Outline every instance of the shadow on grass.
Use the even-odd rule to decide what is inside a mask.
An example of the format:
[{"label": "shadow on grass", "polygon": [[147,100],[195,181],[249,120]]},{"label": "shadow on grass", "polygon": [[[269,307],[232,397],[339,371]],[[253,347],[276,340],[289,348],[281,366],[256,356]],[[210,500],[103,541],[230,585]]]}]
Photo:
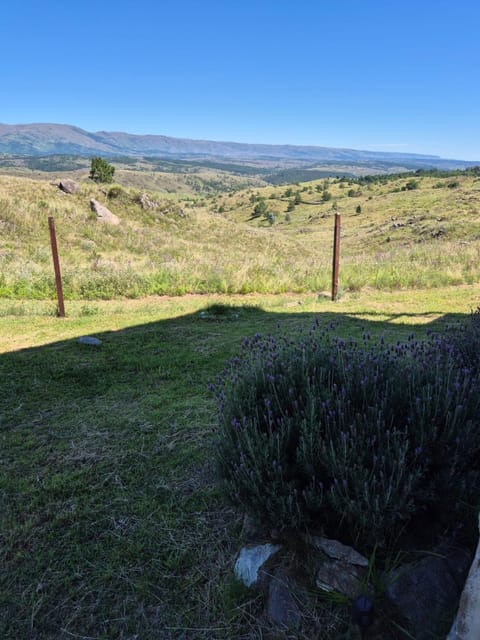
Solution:
[{"label": "shadow on grass", "polygon": [[[335,324],[339,336],[361,336],[364,331],[393,340],[467,320],[465,314],[450,314],[426,323],[401,322],[403,317],[415,318],[417,314],[390,314],[386,320],[359,318],[357,314],[331,313],[274,313],[251,307],[213,305],[191,314],[114,331],[94,333],[95,317],[91,318],[91,334],[103,341],[100,346],[85,345],[72,338],[0,356],[1,437],[0,518],[2,572],[0,576],[0,637],[6,640],[84,637],[107,638],[135,637],[162,638],[269,638],[259,621],[261,604],[256,596],[248,596],[237,606],[230,603],[232,563],[239,546],[241,523],[238,515],[227,506],[217,488],[212,461],[211,435],[216,411],[206,386],[221,370],[225,361],[239,350],[242,336],[280,331],[294,335],[309,329],[315,320]],[[335,638],[338,630],[319,638]]]}]

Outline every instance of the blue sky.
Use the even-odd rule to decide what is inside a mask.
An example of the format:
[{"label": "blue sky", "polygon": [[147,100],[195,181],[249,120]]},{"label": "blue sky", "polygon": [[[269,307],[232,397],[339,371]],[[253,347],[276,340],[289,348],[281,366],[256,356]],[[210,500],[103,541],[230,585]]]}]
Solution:
[{"label": "blue sky", "polygon": [[0,14],[0,123],[52,122],[73,124],[90,131],[111,130],[216,140],[300,144],[432,154],[453,158],[480,160],[480,2],[476,0],[423,0],[395,2],[388,0],[205,0],[199,3],[192,0],[83,0],[77,4],[62,0],[20,0],[2,3]]}]

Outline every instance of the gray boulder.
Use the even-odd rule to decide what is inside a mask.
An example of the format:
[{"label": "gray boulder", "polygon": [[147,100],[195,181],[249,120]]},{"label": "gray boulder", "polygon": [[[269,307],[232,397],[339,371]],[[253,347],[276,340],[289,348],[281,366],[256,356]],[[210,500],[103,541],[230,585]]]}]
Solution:
[{"label": "gray boulder", "polygon": [[91,210],[95,212],[97,216],[97,220],[104,223],[114,225],[118,225],[121,220],[106,207],[94,199],[90,199],[90,204]]},{"label": "gray boulder", "polygon": [[266,614],[270,621],[278,626],[291,628],[299,626],[301,622],[301,612],[298,603],[294,596],[296,590],[296,586],[293,580],[287,574],[284,569],[278,568],[274,573],[269,583],[268,594],[266,606]]},{"label": "gray boulder", "polygon": [[[457,615],[447,640],[478,640],[480,637],[480,543],[479,541],[476,551],[460,600]],[[480,526],[480,516],[479,518],[479,528]]]},{"label": "gray boulder", "polygon": [[74,180],[70,179],[63,179],[65,180],[61,180],[58,184],[58,187],[64,192],[68,194],[72,194],[77,193],[80,189],[78,185]]},{"label": "gray boulder", "polygon": [[346,596],[350,599],[354,599],[365,591],[366,573],[365,568],[338,560],[333,559],[322,562],[319,567],[316,576],[316,586],[325,591],[336,591]]},{"label": "gray boulder", "polygon": [[343,561],[343,562],[364,567],[368,567],[368,559],[363,556],[353,548],[335,540],[316,536],[309,537],[305,537],[305,541],[321,551],[330,558]]},{"label": "gray boulder", "polygon": [[440,556],[436,555],[426,557],[416,564],[407,565],[389,574],[387,578],[388,586],[386,592],[386,596],[401,620],[416,640],[429,640],[445,632],[452,619],[470,563],[470,555],[464,551],[452,550]]}]

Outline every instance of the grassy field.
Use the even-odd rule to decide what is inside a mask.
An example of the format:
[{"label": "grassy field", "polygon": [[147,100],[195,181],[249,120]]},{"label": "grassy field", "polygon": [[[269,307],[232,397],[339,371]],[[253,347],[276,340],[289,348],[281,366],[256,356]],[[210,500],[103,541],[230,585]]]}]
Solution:
[{"label": "grassy field", "polygon": [[[233,511],[223,498],[216,481],[211,440],[216,411],[206,385],[220,371],[226,359],[238,352],[242,336],[276,331],[278,324],[293,336],[310,327],[316,317],[325,322],[336,321],[339,335],[360,335],[364,328],[393,340],[464,319],[480,303],[479,285],[424,290],[387,292],[372,289],[346,294],[337,304],[313,294],[270,296],[193,296],[103,301],[67,301],[67,319],[56,319],[54,303],[0,299],[1,470],[0,491],[0,637],[6,640],[129,639],[230,638],[246,639],[289,638],[294,636],[273,631],[262,621],[263,597],[240,588],[232,576],[233,563],[242,541],[242,515]],[[347,628],[348,609],[312,592],[310,609],[305,614],[305,630],[294,637],[332,640]],[[100,347],[79,344],[78,336],[93,335],[103,340]]]},{"label": "grassy field", "polygon": [[[79,194],[66,195],[47,181],[2,175],[0,179],[0,297],[15,299],[51,299],[54,293],[47,220],[49,214],[55,217],[66,298],[75,299],[103,299],[196,293],[242,294],[251,293],[319,292],[330,288],[333,217],[336,210],[342,214],[340,294],[372,287],[382,290],[419,289],[480,282],[480,178],[470,175],[415,178],[415,188],[410,188],[411,178],[401,176],[384,183],[362,185],[334,179],[296,185],[245,189],[208,196],[154,191],[149,194],[158,207],[144,210],[139,203],[142,191],[132,187],[108,187],[83,180]],[[114,227],[98,223],[89,208],[89,200],[94,196],[121,218],[121,225]],[[263,199],[272,224],[263,216],[254,217],[254,207]],[[138,187],[142,189],[142,172],[133,172]]]},{"label": "grassy field", "polygon": [[[217,188],[218,171],[177,175],[126,166],[117,172],[121,185],[97,185],[86,179],[86,169],[78,170],[80,193],[66,196],[52,183],[56,175],[35,170],[34,179],[8,174],[0,175],[0,462],[0,638],[10,640],[233,638],[268,639],[293,637],[270,630],[262,618],[263,597],[240,588],[232,576],[232,567],[242,540],[242,516],[227,505],[216,482],[212,441],[216,410],[206,386],[239,348],[242,336],[275,331],[278,324],[292,336],[310,327],[315,318],[337,322],[339,335],[361,335],[364,328],[391,341],[463,319],[480,304],[480,178],[470,175],[414,178],[402,177],[371,184],[328,179],[298,185],[239,188],[246,175],[227,183],[228,193],[199,193]],[[348,610],[313,591],[302,637],[332,640],[347,628]],[[55,217],[68,318],[57,319],[47,219]],[[340,299],[333,304],[328,297],[334,212],[342,213]],[[88,204],[91,197],[105,203],[122,221],[115,227],[98,223]],[[100,347],[79,344],[78,336],[94,335],[103,341]],[[147,191],[157,207],[143,210],[139,196]],[[254,207],[263,201],[269,217],[254,215]]]}]

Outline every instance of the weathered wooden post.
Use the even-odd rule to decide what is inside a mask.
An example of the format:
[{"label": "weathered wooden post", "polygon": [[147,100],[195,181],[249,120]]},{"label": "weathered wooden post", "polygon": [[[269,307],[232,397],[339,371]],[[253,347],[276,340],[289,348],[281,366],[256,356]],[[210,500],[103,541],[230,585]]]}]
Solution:
[{"label": "weathered wooden post", "polygon": [[339,213],[335,213],[334,237],[333,250],[333,257],[332,280],[332,301],[336,301],[338,293],[338,281],[339,265],[340,243],[341,217]]},{"label": "weathered wooden post", "polygon": [[52,254],[54,266],[58,305],[58,317],[65,317],[65,312],[60,267],[56,238],[54,220],[52,216],[49,216],[48,220],[49,226]]}]

